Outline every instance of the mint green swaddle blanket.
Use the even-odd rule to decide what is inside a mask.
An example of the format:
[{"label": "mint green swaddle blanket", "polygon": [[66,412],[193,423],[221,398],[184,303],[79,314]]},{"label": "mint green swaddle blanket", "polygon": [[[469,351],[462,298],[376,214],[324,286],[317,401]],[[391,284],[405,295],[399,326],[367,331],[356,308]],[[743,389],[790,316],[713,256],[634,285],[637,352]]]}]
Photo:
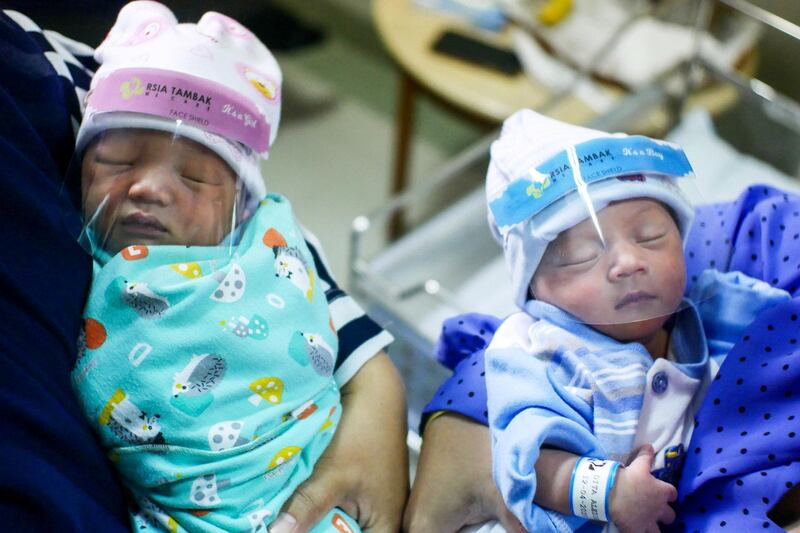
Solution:
[{"label": "mint green swaddle blanket", "polygon": [[[132,517],[135,529],[263,531],[296,487],[307,478],[333,435],[341,413],[339,392],[332,376],[338,349],[325,295],[315,280],[314,263],[286,198],[270,194],[243,228],[237,246],[129,246],[113,257],[96,259],[94,280],[86,309],[78,362],[73,372],[73,385],[82,406],[139,507]],[[327,517],[334,525],[338,517],[345,525],[332,530],[359,530],[340,510]]]}]

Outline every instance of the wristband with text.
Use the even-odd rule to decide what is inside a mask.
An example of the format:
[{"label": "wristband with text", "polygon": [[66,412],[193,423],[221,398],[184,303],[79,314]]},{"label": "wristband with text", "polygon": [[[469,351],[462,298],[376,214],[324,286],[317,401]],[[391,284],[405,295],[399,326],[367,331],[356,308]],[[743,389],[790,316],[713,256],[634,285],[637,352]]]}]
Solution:
[{"label": "wristband with text", "polygon": [[580,457],[573,470],[570,485],[570,510],[573,515],[593,520],[606,522],[610,521],[608,508],[610,495],[620,463],[616,461],[584,457]]}]

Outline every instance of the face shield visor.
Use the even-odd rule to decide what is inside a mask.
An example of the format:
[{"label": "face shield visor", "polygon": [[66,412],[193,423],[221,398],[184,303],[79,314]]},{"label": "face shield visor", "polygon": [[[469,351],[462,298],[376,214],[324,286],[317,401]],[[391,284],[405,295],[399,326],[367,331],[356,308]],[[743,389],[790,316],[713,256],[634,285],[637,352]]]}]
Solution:
[{"label": "face shield visor", "polygon": [[[643,337],[640,333],[649,328],[661,327],[674,315],[692,305],[684,296],[686,285],[684,242],[693,218],[693,202],[701,197],[695,184],[691,166],[680,148],[668,143],[637,136],[596,138],[563,150],[508,185],[503,194],[490,203],[491,212],[503,241],[515,288],[519,293],[518,303],[533,299],[551,304],[566,312],[569,319],[591,326],[619,340],[631,340]],[[707,291],[695,300],[709,299],[714,291]]]},{"label": "face shield visor", "polygon": [[[77,150],[68,174],[73,186],[61,189],[73,191],[72,203],[81,215],[80,230],[77,237],[82,247],[102,265],[118,253],[136,255],[154,246],[169,246],[176,251],[204,247],[207,255],[235,256],[240,227],[252,213],[256,202],[246,182],[247,175],[254,173],[245,148],[176,120],[131,115],[125,119],[126,127],[107,127],[108,116],[96,115],[81,127],[98,131]],[[255,178],[259,179],[256,166]]]}]

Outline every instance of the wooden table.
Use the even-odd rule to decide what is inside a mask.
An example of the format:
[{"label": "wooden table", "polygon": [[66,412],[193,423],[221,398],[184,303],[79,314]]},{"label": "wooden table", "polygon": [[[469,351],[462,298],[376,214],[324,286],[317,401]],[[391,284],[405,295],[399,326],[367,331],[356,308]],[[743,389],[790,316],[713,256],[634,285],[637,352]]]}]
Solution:
[{"label": "wooden table", "polygon": [[[445,29],[457,29],[493,44],[509,46],[510,38],[508,29],[498,34],[483,33],[470,27],[456,18],[416,7],[411,0],[373,0],[373,17],[379,34],[388,51],[400,67],[400,77],[395,129],[395,143],[391,194],[397,194],[407,187],[407,167],[410,154],[410,141],[413,130],[414,102],[419,93],[425,93],[446,106],[482,123],[492,125],[498,124],[515,111],[525,107],[537,109],[547,102],[553,93],[542,85],[533,81],[523,73],[509,76],[431,51],[432,44]],[[567,98],[548,111],[549,116],[580,125],[596,115],[586,104],[574,98]],[[390,235],[397,236],[402,232],[402,219],[396,216],[390,226]],[[623,90],[615,89],[621,96]]]},{"label": "wooden table", "polygon": [[[391,189],[393,195],[402,192],[407,186],[407,167],[410,154],[410,139],[413,132],[414,102],[419,93],[426,93],[443,104],[471,118],[490,125],[497,125],[514,112],[522,108],[536,109],[554,118],[576,124],[584,124],[597,116],[596,112],[579,99],[569,95],[553,103],[554,92],[522,73],[512,76],[506,75],[434,52],[431,45],[445,29],[455,29],[492,43],[510,47],[510,28],[496,34],[478,31],[454,17],[419,8],[413,5],[413,0],[373,0],[373,18],[380,37],[390,54],[400,67],[400,81],[396,114],[394,156]],[[717,87],[713,92],[704,91],[699,106],[722,109],[735,100],[735,91]],[[648,117],[639,134],[654,131],[666,121],[663,117]],[[402,216],[398,213],[390,223],[389,234],[393,239],[403,232]],[[599,83],[612,97],[621,98],[628,93],[617,85]],[[745,71],[756,68],[754,63]]]}]

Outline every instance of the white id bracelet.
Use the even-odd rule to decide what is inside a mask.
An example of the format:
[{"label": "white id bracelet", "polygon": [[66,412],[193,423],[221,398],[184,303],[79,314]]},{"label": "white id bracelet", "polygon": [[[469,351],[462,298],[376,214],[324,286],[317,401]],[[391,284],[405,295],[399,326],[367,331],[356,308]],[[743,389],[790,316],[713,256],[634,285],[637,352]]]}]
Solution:
[{"label": "white id bracelet", "polygon": [[610,521],[608,508],[610,495],[620,463],[616,461],[584,457],[580,457],[573,470],[570,485],[570,506],[571,514],[592,520],[606,522]]}]

